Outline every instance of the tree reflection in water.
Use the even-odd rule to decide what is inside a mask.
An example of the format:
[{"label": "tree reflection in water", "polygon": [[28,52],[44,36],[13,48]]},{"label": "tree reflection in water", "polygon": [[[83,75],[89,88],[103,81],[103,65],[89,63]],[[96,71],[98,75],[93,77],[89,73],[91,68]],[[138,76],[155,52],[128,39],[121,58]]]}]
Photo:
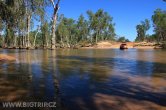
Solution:
[{"label": "tree reflection in water", "polygon": [[[47,50],[33,50],[9,51],[4,51],[15,56],[19,59],[15,62],[0,62],[1,69],[0,74],[0,102],[7,101],[56,101],[58,108],[56,109],[83,110],[129,110],[149,110],[153,109],[160,110],[165,109],[166,105],[166,88],[165,83],[166,63],[165,59],[161,57],[158,52],[149,51],[129,50],[128,51],[110,50],[59,50],[55,51]],[[165,55],[165,50],[160,53]],[[150,52],[152,56],[147,56]]]}]

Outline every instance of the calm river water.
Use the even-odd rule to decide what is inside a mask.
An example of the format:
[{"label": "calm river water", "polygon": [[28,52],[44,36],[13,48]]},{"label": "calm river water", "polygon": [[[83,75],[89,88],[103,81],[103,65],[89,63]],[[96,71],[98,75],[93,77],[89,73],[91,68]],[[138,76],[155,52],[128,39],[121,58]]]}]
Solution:
[{"label": "calm river water", "polygon": [[[46,110],[52,109],[59,110],[125,110],[166,110],[166,51],[162,50],[154,50],[132,49],[127,50],[123,51],[116,49],[108,49],[104,50],[92,49],[82,49],[78,50],[57,50],[53,51],[49,50],[0,50],[1,55],[3,53],[14,56],[18,59],[12,62],[2,61],[0,63],[0,102],[8,101],[11,102],[25,101],[28,102],[56,102],[58,107],[54,108],[43,109]],[[37,109],[41,110],[44,108],[39,108]]]}]

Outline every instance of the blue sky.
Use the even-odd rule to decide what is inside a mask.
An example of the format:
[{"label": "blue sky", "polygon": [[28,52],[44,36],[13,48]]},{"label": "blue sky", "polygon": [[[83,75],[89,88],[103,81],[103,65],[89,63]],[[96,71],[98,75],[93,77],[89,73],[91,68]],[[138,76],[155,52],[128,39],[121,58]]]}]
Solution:
[{"label": "blue sky", "polygon": [[[101,8],[108,12],[113,18],[114,23],[116,24],[115,29],[116,27],[116,34],[122,36],[124,36],[130,40],[134,40],[137,34],[135,29],[136,25],[140,23],[140,21],[141,21],[147,18],[147,19],[151,20],[151,16],[153,15],[154,10],[157,10],[155,9],[160,8],[166,10],[166,3],[161,0],[61,0],[59,13],[62,14],[63,14],[67,17],[76,19],[78,18],[80,14],[84,14],[86,17],[86,11],[89,10],[96,11]],[[53,11],[50,7],[48,10],[49,16]],[[152,26],[148,33],[151,34],[153,33],[153,27]]]}]

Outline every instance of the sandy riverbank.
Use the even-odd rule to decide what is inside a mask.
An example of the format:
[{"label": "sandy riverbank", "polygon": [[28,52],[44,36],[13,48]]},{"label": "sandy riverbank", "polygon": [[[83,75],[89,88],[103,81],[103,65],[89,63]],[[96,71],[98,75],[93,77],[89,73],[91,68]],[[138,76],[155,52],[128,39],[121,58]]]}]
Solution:
[{"label": "sandy riverbank", "polygon": [[[93,46],[87,47],[83,47],[83,49],[119,49],[119,48],[122,43],[120,42],[116,42],[106,41],[102,41],[98,43],[96,43],[98,44]],[[156,44],[152,43],[141,43],[129,42],[125,43],[127,44],[128,48],[144,49],[150,49],[161,48],[159,47],[153,46]]]},{"label": "sandy riverbank", "polygon": [[[119,49],[121,44],[122,44],[122,42],[106,41],[101,41],[99,42],[95,45],[90,44],[86,44],[74,47],[74,49]],[[162,47],[160,43],[160,45],[156,45],[156,43],[139,42],[138,42],[128,42],[126,43],[128,48],[131,49],[129,48],[144,49],[161,49]],[[18,48],[5,48],[8,49],[20,49]],[[36,48],[34,48],[28,48],[28,50],[31,49],[29,50],[34,49]],[[40,49],[44,49],[42,48],[37,48]],[[27,48],[23,48],[21,49],[25,49]],[[58,49],[60,48],[59,46]],[[46,48],[49,49],[51,48]],[[64,49],[63,47],[62,49]]]}]

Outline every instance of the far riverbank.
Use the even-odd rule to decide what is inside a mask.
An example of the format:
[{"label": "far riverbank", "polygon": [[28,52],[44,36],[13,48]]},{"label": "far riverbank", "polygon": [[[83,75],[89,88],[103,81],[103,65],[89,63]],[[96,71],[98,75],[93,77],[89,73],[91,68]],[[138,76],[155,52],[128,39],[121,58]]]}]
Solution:
[{"label": "far riverbank", "polygon": [[[81,48],[85,49],[118,49],[122,43],[120,42],[114,42],[106,41],[102,41],[93,46],[83,47]],[[162,48],[161,45],[158,45],[154,43],[138,42],[140,43],[134,42],[126,42],[128,48],[144,49],[161,49]]]}]

